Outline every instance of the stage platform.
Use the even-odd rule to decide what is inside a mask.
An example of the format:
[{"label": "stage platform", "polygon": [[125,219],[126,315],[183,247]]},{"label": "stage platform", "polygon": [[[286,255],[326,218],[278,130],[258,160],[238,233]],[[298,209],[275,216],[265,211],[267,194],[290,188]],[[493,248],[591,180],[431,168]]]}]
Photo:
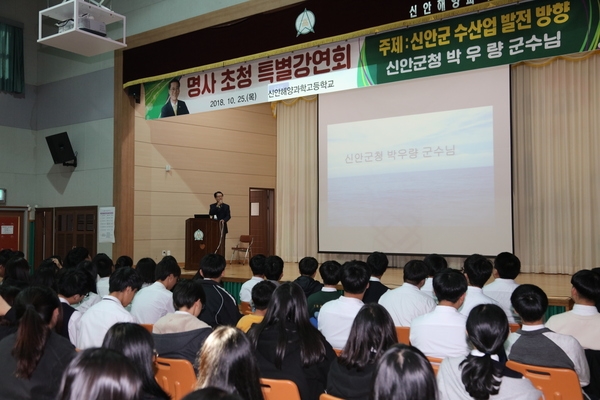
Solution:
[{"label": "stage platform", "polygon": [[[571,275],[547,274],[528,274],[524,273],[519,275],[516,281],[521,284],[534,284],[542,288],[548,296],[550,305],[570,310],[573,304],[570,295],[571,286],[570,281]],[[231,292],[235,292],[235,287],[251,278],[252,274],[249,265],[231,264],[228,263],[225,272],[225,279],[224,277],[225,288]],[[403,284],[403,268],[388,268],[381,281],[387,286],[391,288],[395,288]],[[299,276],[298,263],[285,263],[282,281],[294,280]],[[191,278],[196,272],[196,270],[183,270],[184,277]],[[322,281],[318,273],[316,279]],[[237,284],[237,285],[229,285],[226,283]],[[232,294],[237,297],[237,292]],[[227,287],[231,286],[231,290]]]}]

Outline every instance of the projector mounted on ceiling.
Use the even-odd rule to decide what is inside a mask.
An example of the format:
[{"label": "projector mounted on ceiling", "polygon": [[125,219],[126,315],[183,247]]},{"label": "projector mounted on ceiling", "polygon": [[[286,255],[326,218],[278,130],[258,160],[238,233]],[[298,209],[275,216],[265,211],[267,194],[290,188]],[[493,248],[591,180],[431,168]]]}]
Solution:
[{"label": "projector mounted on ceiling", "polygon": [[[86,56],[93,56],[126,47],[125,37],[126,33],[126,18],[104,6],[105,0],[98,1],[94,0],[68,0],[39,12],[39,27],[38,42],[43,44]],[[106,35],[111,31],[111,36],[120,37],[117,41]],[[109,26],[116,29],[109,30]],[[50,21],[51,25],[46,24]]]}]

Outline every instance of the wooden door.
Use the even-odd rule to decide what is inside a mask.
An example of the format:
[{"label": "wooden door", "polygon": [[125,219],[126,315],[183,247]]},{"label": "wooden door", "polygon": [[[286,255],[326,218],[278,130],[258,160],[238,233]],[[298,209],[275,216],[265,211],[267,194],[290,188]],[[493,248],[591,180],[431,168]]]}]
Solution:
[{"label": "wooden door", "polygon": [[254,239],[252,247],[252,253],[255,254],[273,255],[275,247],[274,241],[275,231],[274,189],[250,188],[250,234]]},{"label": "wooden door", "polygon": [[97,248],[97,222],[98,206],[87,206],[85,207],[69,207],[55,208],[55,254],[59,255],[64,258],[70,249],[76,246],[80,246],[88,249],[92,257],[96,254]]},{"label": "wooden door", "polygon": [[22,243],[22,234],[21,229],[23,222],[24,215],[22,211],[8,211],[0,210],[0,249],[10,249],[14,251],[24,251],[24,243]]}]

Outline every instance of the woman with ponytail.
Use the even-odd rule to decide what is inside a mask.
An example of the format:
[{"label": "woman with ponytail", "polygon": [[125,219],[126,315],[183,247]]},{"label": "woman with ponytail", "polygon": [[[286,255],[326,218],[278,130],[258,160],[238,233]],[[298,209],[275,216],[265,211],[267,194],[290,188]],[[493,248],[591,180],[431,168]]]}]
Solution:
[{"label": "woman with ponytail", "polygon": [[14,303],[15,312],[18,323],[18,331],[0,341],[0,395],[0,399],[33,399],[37,400],[54,399],[59,389],[62,373],[75,355],[75,349],[68,340],[54,332],[54,328],[59,318],[61,309],[60,302],[55,292],[46,287],[33,286],[24,289],[17,296]]},{"label": "woman with ponytail", "polygon": [[468,317],[466,326],[468,338],[474,348],[466,358],[458,357],[444,359],[440,367],[437,377],[440,400],[489,400],[537,400],[541,398],[541,392],[535,389],[531,382],[520,374],[507,368],[497,355],[503,351],[502,347],[509,333],[508,321],[505,313],[499,306],[492,304],[483,304],[472,309]]}]

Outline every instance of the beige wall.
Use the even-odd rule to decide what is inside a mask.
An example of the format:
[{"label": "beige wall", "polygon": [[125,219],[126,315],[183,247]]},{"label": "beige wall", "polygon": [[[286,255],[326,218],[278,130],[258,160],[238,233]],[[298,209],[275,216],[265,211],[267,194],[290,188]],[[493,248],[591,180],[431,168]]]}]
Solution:
[{"label": "beige wall", "polygon": [[[162,250],[170,250],[181,265],[185,260],[185,220],[196,214],[206,214],[213,200],[213,193],[218,190],[223,191],[225,202],[230,205],[232,218],[228,225],[229,231],[226,244],[226,257],[230,256],[232,247],[240,235],[249,233],[249,187],[276,188],[276,120],[271,113],[270,105],[266,104],[176,117],[160,120],[144,120],[144,104],[136,105],[135,129],[134,248],[133,257],[135,262],[144,256],[160,260]],[[165,166],[170,164],[171,170],[167,172]]]}]

